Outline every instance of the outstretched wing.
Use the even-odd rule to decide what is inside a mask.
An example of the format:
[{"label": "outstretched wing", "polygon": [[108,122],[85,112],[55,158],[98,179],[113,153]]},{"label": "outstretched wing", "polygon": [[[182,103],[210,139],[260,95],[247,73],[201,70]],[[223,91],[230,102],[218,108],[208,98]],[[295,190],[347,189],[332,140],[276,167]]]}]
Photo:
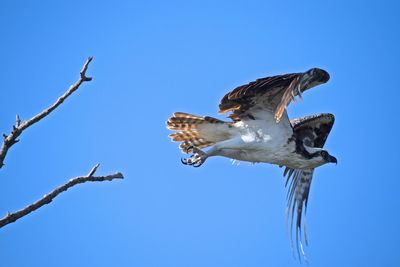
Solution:
[{"label": "outstretched wing", "polygon": [[291,120],[292,127],[296,137],[303,141],[305,145],[314,147],[318,148],[322,148],[325,143],[328,136],[333,126],[334,122],[334,115],[329,113],[322,113],[319,114],[308,116],[301,118]]},{"label": "outstretched wing", "polygon": [[307,230],[305,219],[306,219],[306,215],[308,199],[311,184],[313,175],[314,169],[302,169],[304,170],[286,168],[284,173],[284,177],[287,173],[287,178],[285,186],[289,185],[287,197],[288,202],[286,210],[287,222],[289,221],[289,214],[290,216],[290,241],[293,250],[293,224],[295,215],[296,213],[296,247],[299,258],[300,258],[300,251],[306,261],[307,259],[303,247],[301,230],[302,220],[303,206],[304,208],[304,236],[305,244],[308,245]]},{"label": "outstretched wing", "polygon": [[[295,226],[296,232],[296,247],[299,258],[301,253],[305,260],[307,260],[303,246],[301,229],[302,227],[302,217],[306,218],[306,213],[308,200],[314,169],[294,169],[286,168],[284,172],[284,176],[288,175],[285,187],[289,185],[287,197],[288,202],[286,211],[288,221],[291,216],[290,230],[291,242],[293,248],[293,229]],[[319,115],[308,116],[303,118],[292,120],[291,123],[293,128],[294,134],[308,146],[322,148],[330,132],[334,123],[334,116],[331,114],[317,114]],[[306,245],[308,244],[306,224],[304,221],[304,240]],[[294,219],[296,216],[296,225],[293,226]]]},{"label": "outstretched wing", "polygon": [[262,78],[248,84],[240,86],[225,95],[222,99],[219,105],[219,113],[234,112],[229,116],[233,121],[238,121],[252,116],[251,111],[255,109],[260,109],[274,113],[274,116],[277,123],[279,122],[287,107],[291,100],[295,100],[295,96],[299,96],[301,99],[301,93],[317,85],[327,82],[329,79],[329,75],[325,70],[314,68],[302,73],[294,73]]}]

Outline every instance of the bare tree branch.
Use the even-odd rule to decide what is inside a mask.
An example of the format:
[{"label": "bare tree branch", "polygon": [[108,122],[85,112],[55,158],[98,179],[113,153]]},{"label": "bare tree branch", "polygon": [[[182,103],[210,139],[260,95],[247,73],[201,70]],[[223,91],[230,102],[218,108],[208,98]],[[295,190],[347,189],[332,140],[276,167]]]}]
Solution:
[{"label": "bare tree branch", "polygon": [[62,96],[58,98],[56,102],[52,105],[27,121],[21,123],[20,117],[16,114],[16,122],[9,136],[3,133],[3,143],[0,150],[0,168],[3,168],[5,158],[10,147],[19,141],[17,138],[21,135],[24,130],[29,127],[36,123],[48,115],[60,105],[63,103],[66,98],[70,96],[73,92],[77,90],[83,82],[91,81],[93,79],[90,77],[86,77],[86,72],[89,64],[93,58],[89,57],[85,63],[80,73],[80,77],[77,82],[70,86],[70,87]]},{"label": "bare tree branch", "polygon": [[14,213],[9,213],[4,217],[0,221],[0,228],[1,228],[8,224],[12,223],[45,205],[50,203],[56,197],[61,193],[78,184],[89,182],[94,182],[111,181],[114,179],[123,179],[124,177],[122,173],[118,172],[117,173],[105,176],[93,176],[97,170],[99,164],[95,165],[91,171],[85,176],[81,176],[71,179],[65,184],[57,188],[51,192],[45,195],[44,197],[30,205]]}]

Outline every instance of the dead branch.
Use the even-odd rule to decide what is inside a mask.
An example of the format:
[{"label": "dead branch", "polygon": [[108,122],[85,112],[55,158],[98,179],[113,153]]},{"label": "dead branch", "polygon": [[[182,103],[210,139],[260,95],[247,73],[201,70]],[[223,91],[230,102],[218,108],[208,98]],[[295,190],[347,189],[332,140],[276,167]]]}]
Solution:
[{"label": "dead branch", "polygon": [[45,205],[50,203],[56,197],[61,193],[78,184],[89,182],[94,182],[111,181],[114,179],[123,179],[124,177],[122,173],[118,172],[117,173],[105,176],[93,176],[97,170],[99,164],[95,165],[91,171],[85,176],[81,176],[71,179],[65,184],[57,188],[48,194],[44,195],[44,197],[30,205],[14,213],[9,213],[4,217],[0,221],[0,229],[6,225],[14,222],[19,219],[36,210]]},{"label": "dead branch", "polygon": [[86,72],[89,64],[93,58],[89,57],[85,63],[80,73],[80,77],[77,82],[70,86],[70,87],[62,96],[57,99],[55,103],[35,116],[28,120],[21,123],[20,117],[16,114],[16,121],[10,134],[9,135],[3,134],[3,143],[0,150],[0,168],[4,167],[4,161],[8,151],[10,147],[19,141],[18,137],[21,135],[24,130],[36,123],[48,115],[60,105],[63,103],[66,98],[70,96],[73,92],[77,90],[83,82],[91,81],[93,79],[90,77],[86,77]]}]

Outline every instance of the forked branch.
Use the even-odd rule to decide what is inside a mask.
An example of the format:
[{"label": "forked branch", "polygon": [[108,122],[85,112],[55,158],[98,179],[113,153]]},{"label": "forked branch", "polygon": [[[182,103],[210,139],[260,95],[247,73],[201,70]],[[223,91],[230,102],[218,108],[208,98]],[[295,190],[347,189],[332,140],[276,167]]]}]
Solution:
[{"label": "forked branch", "polygon": [[81,184],[87,182],[94,182],[111,181],[114,179],[123,179],[124,177],[122,173],[118,172],[117,173],[105,176],[93,176],[97,170],[99,164],[95,165],[91,171],[85,176],[81,176],[71,179],[65,184],[57,188],[51,192],[47,194],[42,198],[30,205],[18,211],[13,213],[9,213],[4,217],[0,221],[0,228],[1,228],[8,224],[12,223],[45,205],[50,203],[56,197],[61,193],[78,184]]},{"label": "forked branch", "polygon": [[56,102],[49,107],[27,121],[21,122],[20,116],[16,115],[16,121],[10,134],[9,135],[3,134],[3,142],[0,151],[0,168],[4,167],[4,161],[8,151],[10,147],[19,141],[18,137],[21,135],[24,130],[36,123],[48,115],[60,105],[64,102],[64,100],[70,96],[74,92],[79,88],[82,83],[93,80],[92,78],[86,76],[86,72],[89,65],[93,58],[89,57],[82,68],[80,74],[80,78],[60,97],[56,101]]}]

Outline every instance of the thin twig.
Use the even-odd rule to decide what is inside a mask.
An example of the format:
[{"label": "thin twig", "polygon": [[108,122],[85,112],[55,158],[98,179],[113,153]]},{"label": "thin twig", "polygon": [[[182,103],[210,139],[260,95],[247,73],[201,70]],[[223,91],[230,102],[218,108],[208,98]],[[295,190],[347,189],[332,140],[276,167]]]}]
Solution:
[{"label": "thin twig", "polygon": [[63,103],[66,98],[70,96],[73,92],[77,90],[83,82],[91,81],[92,78],[86,76],[86,72],[89,64],[93,58],[89,57],[85,63],[80,73],[80,77],[77,82],[70,86],[70,87],[62,96],[58,98],[56,102],[52,105],[27,121],[21,122],[20,117],[16,114],[16,122],[14,126],[13,124],[13,129],[9,135],[3,134],[3,143],[0,150],[0,168],[4,167],[4,161],[8,151],[10,147],[19,141],[17,138],[21,135],[24,130],[29,127],[36,123],[48,115],[60,105]]},{"label": "thin twig", "polygon": [[45,195],[44,197],[30,205],[14,213],[7,213],[7,215],[0,220],[0,228],[1,228],[8,224],[12,223],[45,205],[50,203],[56,197],[61,193],[78,184],[89,182],[94,182],[111,181],[114,179],[123,179],[124,177],[122,173],[118,172],[117,173],[105,176],[93,176],[97,169],[99,165],[99,164],[93,167],[91,171],[85,176],[81,176],[71,179],[65,184],[57,188],[51,192]]}]

